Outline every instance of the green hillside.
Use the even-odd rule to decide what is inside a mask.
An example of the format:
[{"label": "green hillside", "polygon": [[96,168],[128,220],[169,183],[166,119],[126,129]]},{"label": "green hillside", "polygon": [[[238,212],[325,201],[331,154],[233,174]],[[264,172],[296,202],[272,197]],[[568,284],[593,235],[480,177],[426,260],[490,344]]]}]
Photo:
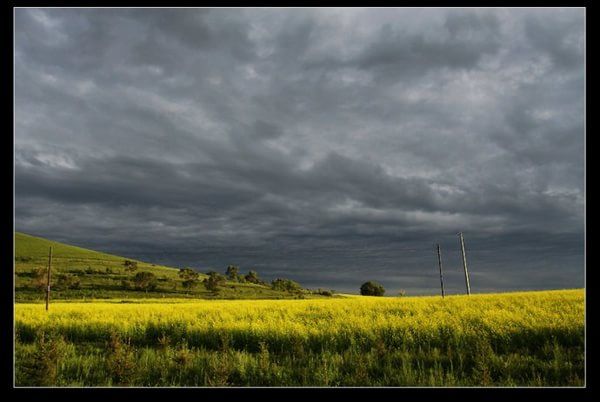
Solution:
[{"label": "green hillside", "polygon": [[[164,297],[237,299],[317,297],[311,291],[291,292],[274,290],[266,284],[243,283],[236,281],[228,281],[215,292],[207,290],[201,282],[208,276],[200,273],[197,285],[192,288],[185,288],[178,269],[99,252],[65,244],[17,232],[15,236],[15,301],[44,301],[45,293],[40,278],[41,271],[47,268],[49,246],[53,249],[52,266],[51,299],[94,299]],[[151,272],[154,276],[155,288],[148,290],[135,290],[133,284],[134,275],[141,272]],[[137,265],[136,269],[127,270],[125,261],[133,261]]]},{"label": "green hillside", "polygon": [[15,232],[15,254],[17,258],[20,257],[41,258],[46,259],[48,256],[48,247],[52,247],[56,257],[63,257],[68,256],[74,258],[82,258],[108,260],[122,260],[122,258],[108,254],[73,246],[50,240],[25,234],[25,233]]}]

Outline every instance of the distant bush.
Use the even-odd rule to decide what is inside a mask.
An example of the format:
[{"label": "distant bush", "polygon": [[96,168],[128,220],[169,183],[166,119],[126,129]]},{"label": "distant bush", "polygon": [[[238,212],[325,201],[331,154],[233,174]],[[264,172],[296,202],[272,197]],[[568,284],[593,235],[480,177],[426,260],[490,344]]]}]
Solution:
[{"label": "distant bush", "polygon": [[360,288],[360,291],[361,295],[374,296],[383,296],[385,292],[385,290],[383,286],[377,283],[372,281],[368,281],[368,282],[363,283]]},{"label": "distant bush", "polygon": [[33,287],[34,287],[39,290],[43,290],[46,288],[47,284],[47,269],[42,267],[38,267],[40,268],[33,268],[31,271],[32,283]]},{"label": "distant bush", "polygon": [[213,292],[218,292],[220,286],[224,286],[226,282],[226,278],[222,275],[216,272],[212,271],[208,273],[208,278],[203,279],[203,283],[206,289]]},{"label": "distant bush", "polygon": [[15,256],[15,261],[18,262],[29,262],[33,261],[33,257],[25,256],[17,256],[16,258]]},{"label": "distant bush", "polygon": [[253,270],[250,270],[248,273],[244,278],[246,282],[257,284],[264,284],[264,280],[263,282],[258,276],[257,272]]},{"label": "distant bush", "polygon": [[80,289],[80,279],[76,276],[66,273],[62,273],[57,275],[56,288],[60,290],[75,289]]},{"label": "distant bush", "polygon": [[199,281],[196,279],[190,279],[182,281],[182,286],[186,289],[192,289],[196,287],[198,285]]},{"label": "distant bush", "polygon": [[137,273],[133,278],[133,283],[136,290],[143,290],[147,292],[149,290],[154,290],[157,286],[157,279],[154,274],[150,272],[143,271]]},{"label": "distant bush", "polygon": [[238,279],[239,271],[239,267],[233,265],[229,265],[227,268],[226,273],[227,278],[232,281],[237,281]]},{"label": "distant bush", "polygon": [[287,291],[295,291],[300,290],[302,289],[300,285],[296,282],[292,280],[288,279],[276,278],[278,279],[273,280],[271,285],[274,290]]},{"label": "distant bush", "polygon": [[186,289],[190,289],[194,288],[198,285],[199,281],[199,273],[189,268],[180,269],[178,273],[179,277],[183,279],[182,286]]},{"label": "distant bush", "polygon": [[326,296],[333,296],[333,291],[319,288],[320,289],[318,289],[312,292],[315,294]]},{"label": "distant bush", "polygon": [[191,280],[198,279],[199,277],[199,273],[189,268],[183,268],[179,270],[178,275],[181,278],[185,280]]},{"label": "distant bush", "polygon": [[138,269],[138,265],[136,261],[129,260],[125,260],[123,264],[125,268],[126,271],[128,271],[132,272]]},{"label": "distant bush", "polygon": [[28,277],[32,278],[35,277],[37,273],[37,269],[35,268],[25,271],[15,271],[15,275],[22,277]]}]

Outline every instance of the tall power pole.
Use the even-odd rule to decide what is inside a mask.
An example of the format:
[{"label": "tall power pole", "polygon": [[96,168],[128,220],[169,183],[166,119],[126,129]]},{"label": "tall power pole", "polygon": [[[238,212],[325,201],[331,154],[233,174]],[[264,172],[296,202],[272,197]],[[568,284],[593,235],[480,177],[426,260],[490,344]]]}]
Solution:
[{"label": "tall power pole", "polygon": [[52,247],[50,247],[49,250],[49,256],[48,265],[47,278],[46,299],[46,310],[47,312],[49,307],[50,289],[51,272],[52,252]]},{"label": "tall power pole", "polygon": [[464,270],[465,278],[467,293],[469,295],[471,294],[469,276],[467,266],[465,248],[464,244],[464,240],[462,232],[459,233],[459,234],[461,246],[463,265]]},{"label": "tall power pole", "polygon": [[443,279],[442,266],[441,255],[440,246],[441,245],[437,244],[437,252],[438,262],[440,275],[441,289],[441,293],[443,299],[445,295]]}]

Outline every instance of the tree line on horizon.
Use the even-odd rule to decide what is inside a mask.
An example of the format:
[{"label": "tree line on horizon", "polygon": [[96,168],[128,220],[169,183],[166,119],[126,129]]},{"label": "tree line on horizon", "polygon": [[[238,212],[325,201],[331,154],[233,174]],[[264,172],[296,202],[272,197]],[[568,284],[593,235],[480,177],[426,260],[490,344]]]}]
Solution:
[{"label": "tree line on horizon", "polygon": [[[210,292],[216,293],[229,282],[248,283],[270,287],[274,290],[290,292],[301,292],[305,290],[299,283],[293,280],[284,278],[276,278],[269,283],[261,278],[256,271],[251,269],[245,274],[241,273],[239,267],[235,265],[228,265],[223,275],[213,270],[206,272],[207,277],[200,281],[200,272],[188,267],[179,269],[178,275],[181,280],[181,284],[183,288],[190,291],[202,285]],[[146,271],[136,272],[138,268],[138,262],[126,259],[123,263],[125,271],[133,274],[130,278],[121,280],[121,285],[124,290],[153,291],[157,288],[159,279],[154,273]],[[80,280],[77,275],[69,273],[61,273],[57,275],[54,287],[59,290],[80,289]],[[382,285],[373,281],[367,281],[360,286],[360,294],[370,296],[383,296],[386,292]],[[46,285],[46,270],[42,268],[32,270],[33,283],[36,288],[44,289]],[[314,293],[326,296],[332,296],[334,291],[319,288]],[[403,290],[400,295],[404,294]]]}]

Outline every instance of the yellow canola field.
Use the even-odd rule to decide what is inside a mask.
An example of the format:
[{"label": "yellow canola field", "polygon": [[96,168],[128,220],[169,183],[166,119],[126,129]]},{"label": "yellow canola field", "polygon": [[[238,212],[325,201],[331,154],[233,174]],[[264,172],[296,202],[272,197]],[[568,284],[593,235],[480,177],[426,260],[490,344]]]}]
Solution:
[{"label": "yellow canola field", "polygon": [[374,345],[381,341],[390,346],[408,346],[460,344],[482,338],[492,341],[497,347],[543,342],[553,339],[575,345],[582,341],[584,329],[584,290],[569,290],[529,292],[441,297],[437,296],[393,298],[367,297],[302,300],[208,300],[186,301],[162,299],[150,302],[126,303],[97,301],[92,303],[52,303],[47,313],[43,304],[15,304],[15,324],[17,339],[30,342],[40,330],[59,333],[72,341],[96,342],[105,340],[115,333],[135,343],[153,345],[161,339],[168,339],[172,342],[185,342],[192,346],[215,347],[226,343],[237,348],[255,349],[258,344],[265,343],[271,347],[285,349],[301,343],[313,348],[332,348],[341,349],[351,346]]}]

